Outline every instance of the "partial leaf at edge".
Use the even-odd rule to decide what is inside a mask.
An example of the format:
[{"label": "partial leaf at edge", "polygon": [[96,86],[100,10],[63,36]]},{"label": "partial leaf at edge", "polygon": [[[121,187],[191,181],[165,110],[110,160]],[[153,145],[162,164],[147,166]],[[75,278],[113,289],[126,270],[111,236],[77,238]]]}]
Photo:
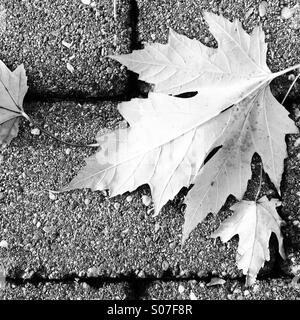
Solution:
[{"label": "partial leaf at edge", "polygon": [[9,144],[13,138],[17,136],[18,132],[18,127],[19,121],[17,118],[22,115],[23,107],[23,100],[28,88],[27,83],[27,79],[25,70],[23,65],[18,66],[12,73],[0,59],[0,145],[4,143]]}]

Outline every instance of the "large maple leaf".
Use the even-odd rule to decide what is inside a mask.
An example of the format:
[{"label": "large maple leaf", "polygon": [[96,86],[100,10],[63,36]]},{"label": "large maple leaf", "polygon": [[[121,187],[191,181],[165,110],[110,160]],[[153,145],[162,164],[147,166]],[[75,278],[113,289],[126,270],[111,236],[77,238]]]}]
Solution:
[{"label": "large maple leaf", "polygon": [[[118,107],[119,111],[128,122],[130,127],[96,137],[101,149],[87,160],[87,164],[63,191],[79,188],[90,188],[94,190],[109,189],[112,196],[136,189],[140,185],[149,184],[154,201],[156,215],[168,200],[172,199],[182,187],[196,183],[187,201],[187,211],[184,232],[184,237],[211,211],[217,212],[230,193],[240,198],[245,189],[249,177],[251,157],[255,151],[260,153],[267,171],[278,187],[283,166],[283,160],[286,155],[285,134],[296,132],[296,128],[286,111],[273,97],[268,86],[271,80],[295,67],[273,74],[266,65],[266,56],[267,46],[264,40],[264,33],[260,27],[255,28],[251,35],[247,34],[237,20],[231,22],[218,15],[206,13],[205,17],[209,25],[210,30],[218,42],[218,49],[208,48],[199,42],[170,31],[168,44],[155,44],[130,54],[113,57],[140,75],[140,79],[154,84],[154,90],[147,99],[134,99],[129,102],[123,102]],[[203,165],[208,153],[218,146],[223,146],[212,159]],[[198,91],[194,97],[183,99],[172,95],[192,91]],[[219,192],[219,196],[215,196],[213,192]]]},{"label": "large maple leaf", "polygon": [[277,236],[280,255],[285,259],[285,255],[283,245],[283,239],[280,228],[283,223],[275,208],[281,204],[277,199],[271,199],[270,201],[264,196],[256,202],[244,200],[230,207],[234,211],[233,215],[223,222],[217,231],[212,234],[213,238],[221,237],[222,242],[228,242],[234,235],[239,235],[239,243],[237,251],[237,266],[241,269],[246,276],[246,285],[252,285],[255,281],[257,274],[266,261],[270,261],[269,242],[272,231]]},{"label": "large maple leaf", "polygon": [[28,90],[26,73],[23,65],[18,66],[12,73],[1,60],[0,61],[0,145],[5,143],[9,144],[13,138],[17,136],[19,128],[19,117],[24,115],[27,119],[27,115],[24,112],[22,107],[24,98],[27,91]]}]

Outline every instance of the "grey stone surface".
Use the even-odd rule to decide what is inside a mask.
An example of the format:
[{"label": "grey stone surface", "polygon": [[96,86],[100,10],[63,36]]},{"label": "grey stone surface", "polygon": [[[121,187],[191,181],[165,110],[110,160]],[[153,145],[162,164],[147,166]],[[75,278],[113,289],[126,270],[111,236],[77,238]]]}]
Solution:
[{"label": "grey stone surface", "polygon": [[[84,164],[84,158],[94,150],[78,148],[70,148],[42,134],[37,136],[31,134],[31,128],[22,120],[19,136],[7,147],[1,150],[2,162],[0,168],[0,240],[8,241],[8,249],[0,248],[1,261],[10,277],[29,278],[36,274],[46,278],[62,278],[66,275],[74,273],[89,276],[116,276],[120,274],[143,277],[148,276],[160,277],[164,274],[186,277],[190,274],[204,276],[208,273],[235,276],[240,274],[235,265],[236,238],[227,245],[210,239],[210,233],[217,228],[222,218],[229,214],[226,210],[217,218],[210,216],[190,237],[183,248],[180,244],[183,221],[182,196],[178,196],[176,200],[166,205],[159,217],[153,217],[152,205],[146,207],[142,201],[142,195],[150,194],[148,187],[142,187],[131,194],[132,199],[127,198],[128,194],[110,199],[104,192],[92,192],[87,189],[58,194],[55,199],[50,199],[47,189],[57,190],[66,184]],[[66,102],[64,103],[34,103],[25,106],[25,110],[46,129],[64,140],[73,141],[91,141],[99,130],[108,130],[116,126],[120,118],[117,112],[115,103],[105,102],[95,105]]]},{"label": "grey stone surface", "polygon": [[6,284],[5,288],[0,289],[0,299],[3,300],[124,300],[127,296],[127,283],[119,283],[111,284],[104,283],[98,288],[92,287],[85,282],[69,282],[61,283],[41,282],[37,284],[32,284],[28,283],[23,285],[18,285],[10,283]]},{"label": "grey stone surface", "polygon": [[[0,267],[4,268],[8,276],[17,279],[63,279],[70,274],[80,277],[116,277],[122,275],[140,278],[159,277],[179,278],[217,276],[230,279],[242,276],[235,264],[237,237],[226,244],[210,239],[210,235],[229,214],[230,199],[217,217],[210,216],[193,232],[184,247],[180,246],[182,224],[184,220],[183,193],[167,204],[158,217],[152,217],[153,207],[143,205],[142,195],[150,195],[148,186],[143,186],[131,194],[109,198],[105,192],[92,192],[88,190],[78,190],[49,197],[48,189],[56,190],[65,185],[84,164],[84,158],[93,153],[91,149],[73,148],[59,143],[42,134],[34,136],[27,122],[21,121],[20,133],[10,146],[0,150],[0,241],[7,240],[8,248],[0,247]],[[114,96],[125,91],[128,76],[124,68],[111,60],[106,59],[103,55],[128,52],[130,47],[131,23],[128,18],[130,1],[118,1],[117,19],[114,21],[112,1],[96,1],[96,7],[87,6],[78,1],[69,0],[56,6],[57,1],[52,0],[47,2],[23,0],[25,1],[2,1],[7,10],[6,33],[0,39],[0,58],[12,68],[23,61],[28,74],[31,93],[42,95],[46,98],[80,95],[84,97]],[[137,0],[139,12],[137,31],[141,42],[166,41],[168,25],[179,32],[211,45],[215,44],[201,16],[201,9],[209,10],[230,18],[240,18],[248,32],[261,21],[269,42],[268,63],[273,72],[299,62],[299,32],[295,15],[286,21],[280,17],[282,7],[295,5],[294,1],[272,1],[264,18],[258,16],[258,1],[202,1],[198,0],[162,1]],[[47,103],[35,102],[25,105],[25,110],[46,129],[64,140],[85,143],[92,140],[98,131],[112,130],[122,120],[116,109],[116,102],[87,103],[63,102]],[[291,278],[259,281],[252,289],[245,289],[240,282],[228,280],[224,286],[208,287],[205,282],[189,281],[160,281],[150,285],[144,297],[148,299],[189,299],[191,292],[200,299],[299,299],[299,289],[290,286]],[[299,153],[298,134],[287,137],[288,152],[281,190],[283,204],[280,214],[287,223],[284,229],[288,259],[284,262],[276,258],[276,241],[271,241],[272,259],[261,273],[268,276],[278,261],[282,271],[291,276],[299,275],[300,265],[299,247],[300,217]],[[81,283],[40,283],[36,285],[8,285],[4,291],[4,299],[104,299],[125,298],[126,285],[109,285],[96,289]],[[276,95],[283,95],[291,82],[283,77],[272,85]],[[300,106],[296,103],[289,108],[299,127]],[[247,196],[250,200],[257,187],[257,174],[249,186]],[[272,186],[263,182],[263,191],[267,194]],[[73,74],[65,67],[68,61],[74,66]],[[62,40],[73,44],[69,49],[62,44]],[[180,284],[185,288],[181,295],[177,290]],[[297,85],[291,96],[300,91]],[[76,58],[68,60],[74,53]],[[254,161],[253,170],[258,169]]]},{"label": "grey stone surface", "polygon": [[[30,278],[36,276],[53,279],[72,274],[84,276],[105,276],[132,275],[138,277],[159,277],[163,276],[185,277],[194,276],[203,277],[209,274],[234,277],[242,275],[235,265],[235,259],[238,237],[223,245],[219,240],[210,239],[210,235],[231,212],[227,209],[233,201],[229,199],[223,210],[216,217],[209,215],[205,221],[195,229],[183,247],[181,247],[181,233],[184,220],[183,193],[167,204],[158,217],[154,217],[152,204],[147,207],[143,204],[142,195],[150,195],[149,187],[143,186],[132,193],[110,198],[103,192],[93,192],[87,189],[83,189],[67,192],[50,197],[48,190],[57,190],[68,183],[84,164],[84,159],[95,151],[89,149],[68,147],[42,134],[32,136],[28,123],[21,121],[19,136],[9,146],[1,150],[0,183],[0,241],[6,240],[9,248],[0,248],[1,261],[10,277]],[[103,102],[96,104],[78,104],[71,102],[42,103],[38,102],[25,105],[25,111],[36,121],[46,129],[64,140],[84,143],[93,139],[97,132],[111,130],[118,125],[121,118],[116,109],[117,103]],[[266,264],[263,274],[267,274],[271,271],[276,255],[272,245],[271,262]],[[249,184],[248,198],[257,191],[257,186]],[[267,185],[263,184],[263,191],[268,191]]]},{"label": "grey stone surface", "polygon": [[[130,8],[129,0],[121,0],[117,2],[117,12],[116,19],[114,19],[114,9],[112,0],[99,0],[91,1],[92,5],[85,5],[79,0],[68,0],[62,1],[54,0],[44,1],[26,0],[22,1],[16,0],[1,0],[2,8],[6,9],[5,29],[0,38],[0,58],[12,69],[23,62],[28,76],[29,92],[43,97],[60,96],[71,98],[75,96],[87,97],[110,96],[123,93],[126,87],[128,78],[126,72],[122,66],[105,56],[115,54],[128,53],[130,46],[131,29],[129,16]],[[68,62],[75,69],[72,73],[67,67]]]},{"label": "grey stone surface", "polygon": [[[216,42],[208,31],[208,27],[203,17],[202,12],[207,11],[222,15],[231,20],[236,18],[241,21],[246,31],[250,33],[254,27],[261,23],[265,32],[268,45],[267,63],[273,72],[281,70],[285,68],[299,63],[300,50],[298,45],[300,40],[300,10],[289,19],[283,19],[281,16],[281,11],[283,7],[293,7],[298,1],[279,1],[281,0],[268,1],[266,13],[262,18],[258,12],[259,4],[263,1],[257,0],[178,0],[157,0],[153,6],[153,1],[149,0],[137,0],[139,13],[138,27],[139,41],[142,43],[160,42],[164,44],[167,40],[169,26],[174,30],[191,38],[194,38],[209,46],[215,46]],[[286,75],[272,82],[272,88],[275,95],[283,95],[287,92],[288,88],[291,83],[288,79],[288,75]],[[299,93],[299,85],[297,82],[295,87],[290,94],[291,97]]]},{"label": "grey stone surface", "polygon": [[192,299],[203,300],[300,300],[300,289],[291,286],[291,279],[282,278],[277,279],[258,281],[250,288],[244,287],[240,282],[227,280],[224,285],[209,286],[208,283],[193,281],[167,282],[157,281],[149,286],[143,298],[143,299],[148,300],[160,299],[165,300],[188,300]]}]

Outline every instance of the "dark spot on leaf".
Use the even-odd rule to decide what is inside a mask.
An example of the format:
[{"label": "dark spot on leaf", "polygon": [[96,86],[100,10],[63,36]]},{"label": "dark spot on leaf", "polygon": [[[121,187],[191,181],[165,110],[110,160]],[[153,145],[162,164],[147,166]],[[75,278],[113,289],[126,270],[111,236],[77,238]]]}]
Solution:
[{"label": "dark spot on leaf", "polygon": [[204,164],[206,164],[217,152],[222,146],[217,146],[219,147],[214,148],[207,156],[204,161]]},{"label": "dark spot on leaf", "polygon": [[187,92],[177,95],[175,95],[176,97],[181,98],[190,98],[195,96],[199,93],[196,91],[194,92]]}]

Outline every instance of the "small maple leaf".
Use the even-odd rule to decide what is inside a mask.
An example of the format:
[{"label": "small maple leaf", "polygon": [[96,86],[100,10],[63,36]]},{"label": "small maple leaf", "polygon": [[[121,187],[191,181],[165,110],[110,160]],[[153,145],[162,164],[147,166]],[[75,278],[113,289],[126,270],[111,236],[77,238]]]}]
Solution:
[{"label": "small maple leaf", "polygon": [[25,116],[22,105],[23,105],[23,100],[28,89],[27,82],[27,78],[25,70],[23,65],[18,66],[12,73],[1,60],[0,61],[0,145],[5,143],[9,144],[13,138],[17,136],[19,127],[19,116]]},{"label": "small maple leaf", "polygon": [[[268,86],[272,79],[297,67],[292,67],[280,72],[272,73],[266,63],[267,45],[264,40],[264,33],[260,27],[255,28],[251,35],[247,34],[237,20],[230,22],[222,17],[209,13],[204,13],[211,32],[218,42],[218,49],[209,48],[197,41],[189,39],[170,30],[168,44],[155,44],[130,54],[113,57],[138,74],[140,79],[154,84],[154,92],[150,93],[147,99],[136,99],[119,104],[118,109],[130,126],[104,135],[98,136],[97,140],[102,149],[86,160],[87,164],[63,191],[79,188],[90,188],[94,190],[110,189],[111,196],[134,190],[141,185],[148,184],[151,189],[156,215],[168,200],[173,199],[183,186],[195,184],[186,201],[187,207],[183,236],[184,239],[210,211],[217,212],[230,193],[240,199],[245,191],[250,174],[250,162],[255,151],[261,154],[266,171],[278,188],[283,170],[283,160],[286,155],[285,134],[297,132],[297,128],[286,111],[273,97]],[[193,91],[198,91],[194,97],[184,99],[172,95]],[[210,151],[219,146],[223,147],[204,165],[205,160]]]},{"label": "small maple leaf", "polygon": [[211,237],[215,238],[220,237],[223,242],[227,242],[234,236],[238,234],[239,236],[239,241],[236,260],[238,268],[243,270],[243,272],[246,276],[246,285],[251,286],[254,282],[259,271],[266,261],[270,261],[269,242],[272,231],[277,236],[280,254],[284,260],[285,256],[283,245],[283,239],[280,228],[283,223],[275,208],[281,204],[277,199],[271,199],[269,202],[268,197],[264,196],[256,202],[243,200],[233,205],[231,208],[234,212],[232,216],[225,220],[221,225],[218,230],[213,233]]}]

